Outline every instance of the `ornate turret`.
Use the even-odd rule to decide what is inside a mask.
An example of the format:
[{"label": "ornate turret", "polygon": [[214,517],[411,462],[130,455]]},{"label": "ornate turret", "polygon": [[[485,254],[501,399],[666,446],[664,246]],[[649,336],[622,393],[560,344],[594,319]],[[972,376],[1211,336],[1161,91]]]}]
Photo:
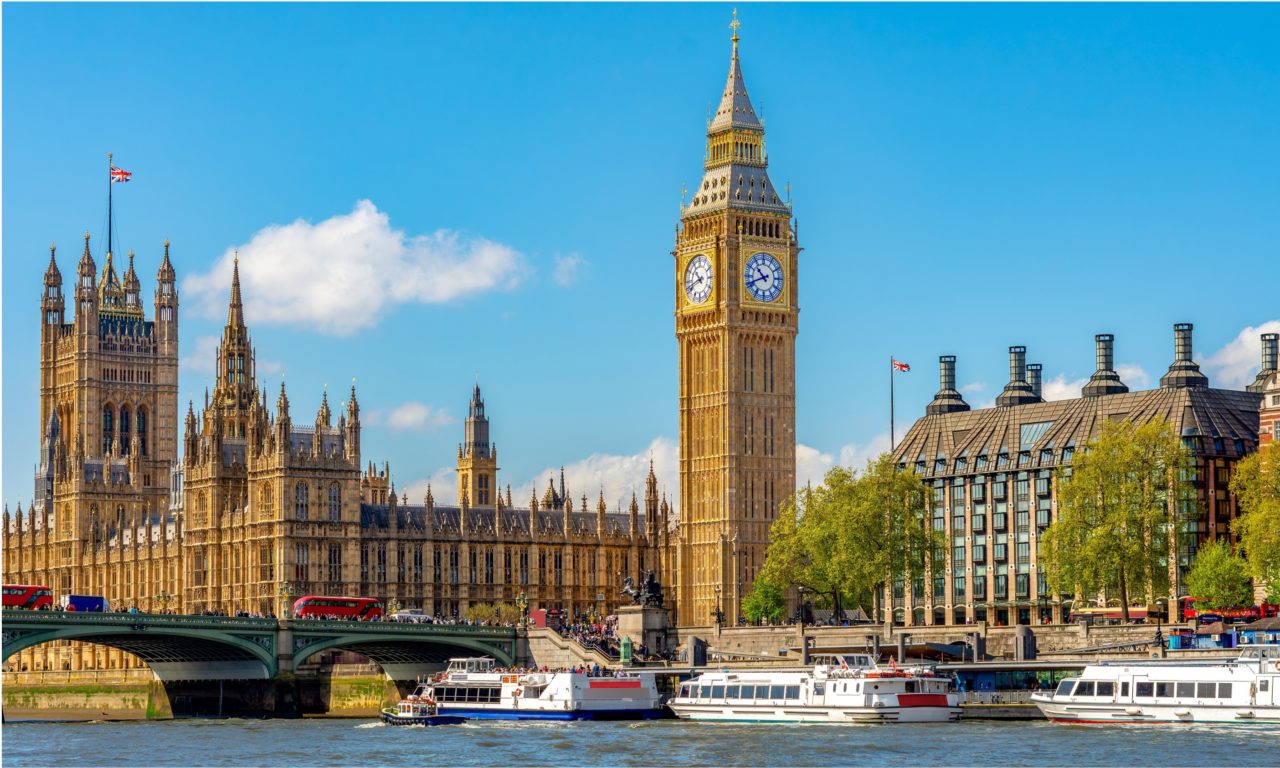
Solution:
[{"label": "ornate turret", "polygon": [[607,511],[607,507],[603,495],[603,488],[601,487],[597,505],[597,533],[600,538],[604,538],[606,531],[607,519],[606,515]]},{"label": "ornate turret", "polygon": [[629,536],[633,539],[639,534],[639,505],[635,491],[633,490],[632,497],[629,508]]},{"label": "ornate turret", "polygon": [[322,402],[317,412],[316,419],[316,425],[318,431],[321,428],[329,428],[332,424],[332,415],[330,407],[327,401],[327,385],[322,392]]},{"label": "ornate turret", "polygon": [[43,325],[53,329],[62,325],[64,321],[64,299],[62,293],[62,277],[56,262],[56,246],[51,244],[50,249],[50,261],[44,276],[44,290],[41,307],[42,311]]},{"label": "ornate turret", "polygon": [[360,453],[360,429],[359,409],[354,378],[353,380],[350,395],[346,408],[345,421],[345,450],[348,459],[358,462]]},{"label": "ornate turret", "polygon": [[98,296],[96,280],[96,264],[90,252],[89,234],[87,231],[84,235],[84,250],[78,266],[75,296],[77,306],[75,319],[77,323],[83,323],[86,328],[96,332],[97,328],[96,316],[98,305]]},{"label": "ornate turret", "polygon": [[176,356],[178,313],[178,295],[176,287],[176,274],[169,257],[169,242],[166,238],[164,242],[164,254],[162,262],[157,272],[157,285],[154,302],[155,308],[155,318],[158,336],[162,346],[172,348],[171,354]]},{"label": "ornate turret", "polygon": [[125,308],[131,312],[142,313],[140,298],[140,282],[134,267],[134,253],[131,249],[128,254],[129,263],[123,279],[124,299]]}]

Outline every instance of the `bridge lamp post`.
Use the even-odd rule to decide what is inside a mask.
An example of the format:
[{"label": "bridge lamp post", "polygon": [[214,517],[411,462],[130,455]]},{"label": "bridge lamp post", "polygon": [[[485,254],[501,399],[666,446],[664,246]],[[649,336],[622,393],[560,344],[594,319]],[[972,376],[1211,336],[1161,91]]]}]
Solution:
[{"label": "bridge lamp post", "polygon": [[284,581],[279,585],[278,594],[284,603],[280,614],[282,618],[287,619],[291,618],[292,598],[295,593],[294,585],[288,581]]},{"label": "bridge lamp post", "polygon": [[528,607],[528,601],[523,589],[517,597],[516,605],[519,613],[519,626],[527,629],[528,625],[527,611]]},{"label": "bridge lamp post", "polygon": [[173,596],[169,595],[166,590],[162,590],[157,596],[156,598],[161,607],[161,613],[167,612],[169,601]]}]

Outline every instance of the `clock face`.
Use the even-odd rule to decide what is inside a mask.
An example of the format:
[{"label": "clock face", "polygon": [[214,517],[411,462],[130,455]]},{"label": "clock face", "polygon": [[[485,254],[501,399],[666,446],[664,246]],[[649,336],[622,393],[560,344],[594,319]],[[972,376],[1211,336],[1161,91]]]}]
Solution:
[{"label": "clock face", "polygon": [[777,259],[771,254],[761,252],[753,255],[746,263],[744,271],[744,279],[748,292],[757,300],[763,302],[772,302],[780,296],[783,286],[783,270]]},{"label": "clock face", "polygon": [[684,286],[688,299],[693,303],[700,303],[706,300],[711,291],[713,279],[713,270],[711,262],[707,256],[699,254],[688,262],[684,277]]}]

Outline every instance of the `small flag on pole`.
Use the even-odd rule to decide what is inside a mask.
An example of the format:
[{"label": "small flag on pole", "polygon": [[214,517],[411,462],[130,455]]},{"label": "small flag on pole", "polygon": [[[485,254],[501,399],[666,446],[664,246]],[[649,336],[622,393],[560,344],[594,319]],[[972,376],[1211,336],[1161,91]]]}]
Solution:
[{"label": "small flag on pole", "polygon": [[130,181],[132,173],[112,165],[110,167],[110,176],[112,183],[121,182],[121,183]]},{"label": "small flag on pole", "polygon": [[907,372],[910,370],[910,366],[906,363],[892,358],[891,359],[892,366],[895,371],[902,372]]}]

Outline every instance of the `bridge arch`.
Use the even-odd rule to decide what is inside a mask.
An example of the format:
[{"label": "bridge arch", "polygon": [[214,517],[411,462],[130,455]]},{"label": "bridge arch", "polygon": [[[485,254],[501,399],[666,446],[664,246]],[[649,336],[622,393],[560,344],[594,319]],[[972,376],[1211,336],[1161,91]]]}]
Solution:
[{"label": "bridge arch", "polygon": [[[214,618],[136,614],[116,614],[82,615],[47,612],[22,613],[7,610],[4,619],[2,651],[4,661],[24,650],[57,640],[76,640],[118,649],[139,657],[160,679],[271,679],[277,672],[274,621],[244,625],[245,620],[235,621],[229,626],[217,626]],[[228,622],[224,617],[218,617],[216,622]]]},{"label": "bridge arch", "polygon": [[297,621],[294,625],[293,662],[295,669],[320,653],[332,650],[345,650],[361,654],[376,663],[395,679],[410,669],[437,668],[452,657],[484,655],[494,658],[497,663],[504,666],[513,665],[515,656],[515,631],[507,629],[478,630],[464,627],[417,625],[329,623],[322,627]]}]

